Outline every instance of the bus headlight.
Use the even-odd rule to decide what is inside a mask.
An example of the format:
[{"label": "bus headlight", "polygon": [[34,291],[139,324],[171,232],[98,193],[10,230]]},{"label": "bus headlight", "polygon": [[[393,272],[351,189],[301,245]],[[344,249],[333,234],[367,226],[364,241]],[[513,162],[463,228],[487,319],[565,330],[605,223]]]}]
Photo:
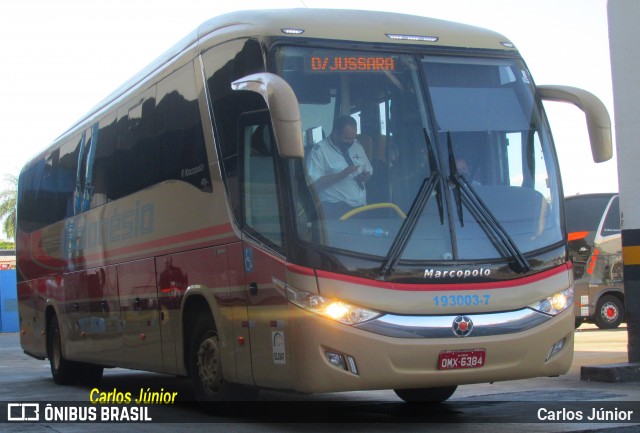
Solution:
[{"label": "bus headlight", "polygon": [[286,287],[287,299],[292,303],[304,309],[342,323],[350,325],[358,324],[375,318],[381,315],[381,312],[350,304],[346,302],[334,299],[330,299],[319,295],[301,291],[287,285]]},{"label": "bus headlight", "polygon": [[533,309],[550,315],[556,315],[565,310],[573,306],[574,292],[573,286],[563,291],[557,293],[528,306]]}]

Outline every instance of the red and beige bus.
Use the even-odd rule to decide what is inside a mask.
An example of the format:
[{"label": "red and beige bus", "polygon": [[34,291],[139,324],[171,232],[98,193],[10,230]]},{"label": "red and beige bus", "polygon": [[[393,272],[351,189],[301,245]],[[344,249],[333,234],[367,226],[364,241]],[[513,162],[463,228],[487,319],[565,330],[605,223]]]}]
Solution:
[{"label": "red and beige bus", "polygon": [[[392,389],[405,401],[441,401],[450,397],[458,385],[564,374],[571,364],[573,347],[573,283],[563,216],[561,178],[542,99],[570,102],[585,110],[595,161],[611,158],[609,117],[601,102],[585,91],[563,86],[536,86],[516,48],[506,37],[478,28],[415,16],[363,11],[299,9],[238,12],[211,19],[103,101],[24,167],[19,178],[17,257],[21,344],[27,355],[49,360],[55,383],[97,382],[106,367],[123,367],[191,377],[196,397],[205,401],[250,397],[261,387],[306,393],[357,390]],[[357,164],[368,175],[356,184],[363,201],[344,214],[326,213],[327,194],[309,173],[322,162],[329,174]],[[359,164],[337,156],[338,137],[346,147]],[[350,116],[349,134],[334,128],[335,121]]]}]

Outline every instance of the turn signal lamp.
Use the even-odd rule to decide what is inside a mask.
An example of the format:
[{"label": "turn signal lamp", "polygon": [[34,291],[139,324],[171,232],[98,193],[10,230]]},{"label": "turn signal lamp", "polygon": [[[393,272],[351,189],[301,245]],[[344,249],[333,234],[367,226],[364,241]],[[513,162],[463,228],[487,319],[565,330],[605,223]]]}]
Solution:
[{"label": "turn signal lamp", "polygon": [[562,338],[562,339],[558,341],[552,346],[550,348],[545,359],[545,362],[547,362],[564,348],[566,342],[566,338]]}]

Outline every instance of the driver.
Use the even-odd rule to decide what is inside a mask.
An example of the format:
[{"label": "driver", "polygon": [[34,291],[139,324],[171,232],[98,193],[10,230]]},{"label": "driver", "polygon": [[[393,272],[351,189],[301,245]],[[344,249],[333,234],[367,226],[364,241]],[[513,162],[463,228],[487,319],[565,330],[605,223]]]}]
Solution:
[{"label": "driver", "polygon": [[320,198],[325,218],[337,218],[355,208],[366,205],[366,193],[365,184],[371,177],[373,169],[361,144],[356,140],[357,126],[355,119],[350,116],[344,116],[337,119],[332,132],[329,137],[314,145],[306,159],[307,173]]}]

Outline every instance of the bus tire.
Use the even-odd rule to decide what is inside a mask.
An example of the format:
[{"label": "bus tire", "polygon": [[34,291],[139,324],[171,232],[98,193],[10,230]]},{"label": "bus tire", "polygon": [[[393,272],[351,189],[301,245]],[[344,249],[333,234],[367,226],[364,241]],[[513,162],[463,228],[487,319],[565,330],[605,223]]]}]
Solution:
[{"label": "bus tire", "polygon": [[615,296],[611,295],[605,295],[599,299],[596,306],[595,316],[594,320],[599,329],[613,329],[618,327],[624,319],[625,314],[623,302]]},{"label": "bus tire", "polygon": [[49,322],[47,337],[48,354],[52,376],[55,383],[59,385],[67,385],[72,384],[76,381],[77,363],[64,359],[62,348],[61,334],[57,317],[54,313]]},{"label": "bus tire", "polygon": [[440,403],[445,401],[453,395],[457,388],[457,386],[449,386],[445,387],[422,388],[404,389],[395,389],[394,391],[398,397],[408,403]]},{"label": "bus tire", "polygon": [[224,378],[220,343],[213,319],[203,315],[197,319],[191,337],[189,356],[189,363],[192,386],[197,400],[204,403],[203,407],[208,408],[205,402],[246,400],[257,394],[257,389],[243,386],[228,382]]}]

